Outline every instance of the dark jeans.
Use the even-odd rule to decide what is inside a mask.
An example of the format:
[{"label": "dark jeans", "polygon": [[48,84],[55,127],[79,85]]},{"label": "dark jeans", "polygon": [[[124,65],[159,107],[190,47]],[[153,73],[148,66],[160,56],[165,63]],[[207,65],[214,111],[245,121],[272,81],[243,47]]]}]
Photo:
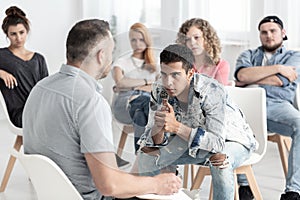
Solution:
[{"label": "dark jeans", "polygon": [[134,134],[135,140],[134,138],[135,146],[135,147],[136,152],[139,148],[139,146],[137,143],[141,136],[144,132],[145,130],[145,126],[146,126],[148,121],[149,107],[150,97],[150,93],[146,92],[141,92],[140,96],[130,102],[129,113],[132,119],[134,128]]}]

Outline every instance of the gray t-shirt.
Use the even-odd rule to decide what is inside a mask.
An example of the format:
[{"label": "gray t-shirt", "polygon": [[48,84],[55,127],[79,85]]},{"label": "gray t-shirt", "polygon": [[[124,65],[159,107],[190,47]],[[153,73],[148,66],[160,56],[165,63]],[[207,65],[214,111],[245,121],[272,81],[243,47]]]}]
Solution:
[{"label": "gray t-shirt", "polygon": [[111,124],[112,120],[110,106],[101,94],[102,86],[93,78],[80,69],[67,65],[63,65],[58,73],[44,79],[35,86],[30,94],[25,106],[23,114],[24,144],[25,153],[30,154],[41,154],[50,158],[59,165],[83,197],[85,199],[100,199],[101,195],[95,186],[83,153],[106,152],[114,152],[112,129]]}]

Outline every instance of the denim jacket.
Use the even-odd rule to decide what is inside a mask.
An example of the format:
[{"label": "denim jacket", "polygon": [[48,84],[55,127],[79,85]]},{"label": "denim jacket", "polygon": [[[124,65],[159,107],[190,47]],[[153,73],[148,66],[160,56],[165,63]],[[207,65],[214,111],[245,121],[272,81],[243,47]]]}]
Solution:
[{"label": "denim jacket", "polygon": [[[186,143],[189,150],[189,155],[195,157],[199,149],[205,150],[209,152],[220,152],[223,150],[226,141],[233,141],[241,143],[247,148],[251,150],[257,149],[258,145],[249,126],[246,122],[241,111],[229,98],[224,87],[215,80],[207,76],[195,73],[190,85],[188,100],[188,107],[186,112],[180,107],[180,103],[176,97],[169,98],[168,101],[173,107],[177,121],[182,123],[192,129],[189,139]],[[158,86],[152,90],[151,97],[149,117],[145,132],[138,143],[142,146],[154,146],[159,147],[167,145],[169,136],[175,136],[171,133],[165,133],[165,140],[163,144],[157,145],[154,144],[152,139],[151,130],[154,124],[154,113],[160,105],[162,101],[160,93],[163,89],[162,86]]]},{"label": "denim jacket", "polygon": [[[270,85],[258,85],[265,89],[267,98],[269,100],[282,102],[280,101],[288,101],[293,104],[296,89],[297,85],[300,81],[300,52],[288,50],[284,47],[280,47],[276,52],[271,58],[268,62],[268,65],[275,65],[279,64],[287,66],[292,66],[296,67],[296,70],[298,74],[298,78],[295,82],[291,82],[285,77],[280,74],[277,74],[278,78],[283,82],[283,86],[279,87]],[[238,58],[236,65],[235,77],[238,81],[237,75],[238,71],[242,68],[250,67],[255,66],[262,66],[264,56],[264,52],[262,47],[258,47],[257,49],[244,51]]]}]

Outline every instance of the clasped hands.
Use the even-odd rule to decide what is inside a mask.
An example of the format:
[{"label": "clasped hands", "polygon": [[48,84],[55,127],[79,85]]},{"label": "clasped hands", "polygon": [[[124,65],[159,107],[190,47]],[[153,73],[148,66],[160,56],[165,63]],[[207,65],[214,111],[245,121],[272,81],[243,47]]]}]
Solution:
[{"label": "clasped hands", "polygon": [[180,127],[181,123],[176,120],[174,110],[172,106],[168,103],[166,99],[164,99],[162,103],[162,105],[161,109],[156,111],[155,113],[154,120],[154,125],[156,128],[157,132],[164,132],[177,133]]}]

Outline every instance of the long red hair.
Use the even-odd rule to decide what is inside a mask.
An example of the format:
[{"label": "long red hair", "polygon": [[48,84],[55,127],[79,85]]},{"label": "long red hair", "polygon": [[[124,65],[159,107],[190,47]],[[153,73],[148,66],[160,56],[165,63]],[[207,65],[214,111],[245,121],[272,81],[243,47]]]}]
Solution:
[{"label": "long red hair", "polygon": [[150,33],[146,26],[141,23],[134,23],[130,28],[130,30],[136,31],[141,33],[143,36],[147,47],[146,48],[143,55],[145,62],[144,68],[151,72],[151,73],[156,71],[156,65],[154,53],[152,46],[152,41]]}]

